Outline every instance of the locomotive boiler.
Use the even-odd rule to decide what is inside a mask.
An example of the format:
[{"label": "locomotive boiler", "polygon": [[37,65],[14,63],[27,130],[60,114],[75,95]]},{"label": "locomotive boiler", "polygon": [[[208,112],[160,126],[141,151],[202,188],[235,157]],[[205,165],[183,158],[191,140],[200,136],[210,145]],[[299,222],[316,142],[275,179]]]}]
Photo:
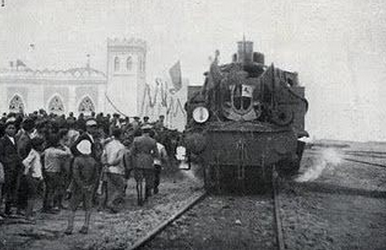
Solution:
[{"label": "locomotive boiler", "polygon": [[205,188],[220,190],[225,187],[233,186],[238,189],[249,190],[260,186],[268,181],[273,165],[282,174],[288,175],[296,173],[299,168],[304,145],[299,139],[304,136],[308,136],[304,126],[305,115],[308,108],[308,104],[305,98],[304,87],[300,86],[297,73],[279,69],[273,65],[265,65],[264,54],[253,51],[253,42],[244,40],[238,43],[238,51],[233,55],[231,63],[219,65],[218,60],[219,52],[217,51],[209,70],[205,75],[204,85],[189,98],[185,108],[187,112],[187,124],[184,140],[188,154],[199,156],[204,167]]}]

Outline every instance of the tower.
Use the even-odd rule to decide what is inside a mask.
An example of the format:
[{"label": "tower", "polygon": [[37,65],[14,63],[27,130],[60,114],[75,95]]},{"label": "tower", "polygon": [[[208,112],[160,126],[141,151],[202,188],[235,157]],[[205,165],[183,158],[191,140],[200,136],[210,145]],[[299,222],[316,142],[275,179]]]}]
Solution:
[{"label": "tower", "polygon": [[121,40],[117,39],[108,39],[107,46],[107,77],[106,106],[106,111],[112,113],[122,113],[128,116],[133,116],[140,115],[141,102],[144,96],[146,69],[146,42],[142,39],[128,39]]}]

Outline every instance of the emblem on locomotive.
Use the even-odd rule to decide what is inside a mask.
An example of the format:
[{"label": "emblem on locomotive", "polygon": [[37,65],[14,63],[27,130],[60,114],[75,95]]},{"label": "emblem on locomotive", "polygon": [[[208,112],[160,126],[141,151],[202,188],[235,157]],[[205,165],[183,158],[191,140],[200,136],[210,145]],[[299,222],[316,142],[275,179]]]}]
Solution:
[{"label": "emblem on locomotive", "polygon": [[[219,65],[219,57],[220,53],[216,51],[214,59],[208,72],[205,73],[205,82],[200,91],[196,92],[188,101],[186,107],[188,118],[185,136],[185,141],[187,152],[198,155],[202,160],[205,167],[205,179],[207,186],[217,185],[222,182],[228,182],[234,177],[244,183],[249,177],[253,183],[274,165],[284,172],[295,173],[299,167],[304,144],[296,139],[308,135],[304,128],[304,118],[309,105],[304,97],[304,87],[299,85],[297,73],[278,69],[273,64],[266,66],[263,53],[253,52],[253,42],[244,40],[238,43],[238,50],[231,63]],[[225,181],[221,177],[228,178]]]}]

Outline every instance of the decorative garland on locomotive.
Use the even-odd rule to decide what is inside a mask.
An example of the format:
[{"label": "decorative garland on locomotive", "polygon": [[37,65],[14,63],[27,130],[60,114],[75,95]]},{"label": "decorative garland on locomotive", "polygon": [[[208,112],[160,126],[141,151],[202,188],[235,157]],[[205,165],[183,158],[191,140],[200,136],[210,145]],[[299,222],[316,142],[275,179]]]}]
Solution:
[{"label": "decorative garland on locomotive", "polygon": [[[298,170],[304,145],[296,139],[308,135],[304,128],[304,118],[308,108],[308,103],[304,96],[304,87],[299,85],[297,73],[281,70],[272,64],[268,67],[264,63],[264,54],[253,51],[253,42],[244,40],[238,43],[238,53],[233,55],[233,60],[230,64],[218,65],[219,52],[217,50],[209,71],[205,73],[205,82],[200,91],[196,92],[188,101],[186,107],[188,118],[185,139],[186,147],[189,152],[202,156],[206,165],[213,166],[237,166],[244,172],[244,166],[261,167],[276,165],[282,168],[289,166],[292,170]],[[238,173],[240,178],[245,173]]]}]

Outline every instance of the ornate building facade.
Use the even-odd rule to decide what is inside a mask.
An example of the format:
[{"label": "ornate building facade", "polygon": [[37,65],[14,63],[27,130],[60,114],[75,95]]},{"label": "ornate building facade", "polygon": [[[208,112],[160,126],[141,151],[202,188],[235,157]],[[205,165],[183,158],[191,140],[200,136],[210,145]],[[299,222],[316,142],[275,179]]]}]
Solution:
[{"label": "ornate building facade", "polygon": [[140,105],[145,87],[146,42],[142,40],[136,39],[125,40],[108,39],[107,46],[107,65],[106,74],[90,67],[86,67],[63,70],[33,70],[25,66],[12,67],[0,70],[0,112],[20,112],[29,113],[42,108],[49,113],[66,114],[70,112],[89,114],[93,111],[98,112],[121,112],[128,116],[140,115]]}]

